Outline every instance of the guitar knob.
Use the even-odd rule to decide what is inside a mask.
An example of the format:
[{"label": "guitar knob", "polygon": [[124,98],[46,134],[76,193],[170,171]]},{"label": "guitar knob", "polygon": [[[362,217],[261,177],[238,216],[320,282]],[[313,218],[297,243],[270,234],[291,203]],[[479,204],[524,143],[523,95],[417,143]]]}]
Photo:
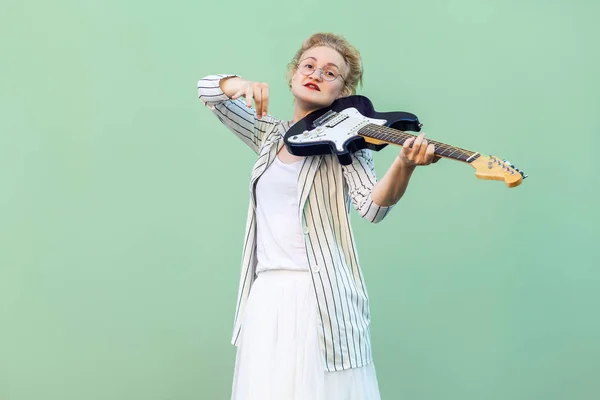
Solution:
[{"label": "guitar knob", "polygon": [[307,130],[306,129],[303,133],[304,136],[308,136],[309,135],[309,131]]}]

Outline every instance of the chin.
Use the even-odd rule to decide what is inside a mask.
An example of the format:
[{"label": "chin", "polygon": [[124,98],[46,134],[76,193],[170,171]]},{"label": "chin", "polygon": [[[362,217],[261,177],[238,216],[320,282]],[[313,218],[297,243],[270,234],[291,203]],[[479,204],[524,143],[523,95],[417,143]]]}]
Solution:
[{"label": "chin", "polygon": [[304,103],[312,108],[312,107],[316,107],[320,108],[328,106],[332,103],[334,99],[324,99],[317,96],[313,96],[302,93],[292,93],[297,101]]}]

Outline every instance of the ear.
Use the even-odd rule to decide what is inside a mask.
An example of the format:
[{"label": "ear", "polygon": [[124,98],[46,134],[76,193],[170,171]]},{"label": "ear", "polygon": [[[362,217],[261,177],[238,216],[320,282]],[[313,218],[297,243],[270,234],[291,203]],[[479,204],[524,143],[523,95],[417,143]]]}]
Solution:
[{"label": "ear", "polygon": [[287,75],[288,81],[288,85],[291,89],[292,85],[292,81],[294,80],[296,74],[297,68],[292,69],[294,70],[289,71]]}]

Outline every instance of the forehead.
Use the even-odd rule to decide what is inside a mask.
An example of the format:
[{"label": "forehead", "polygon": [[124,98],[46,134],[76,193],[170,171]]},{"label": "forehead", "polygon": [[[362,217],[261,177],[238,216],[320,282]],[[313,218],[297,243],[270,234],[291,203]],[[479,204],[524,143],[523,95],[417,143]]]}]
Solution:
[{"label": "forehead", "polygon": [[330,64],[328,63],[334,64],[340,68],[345,68],[346,66],[342,56],[335,50],[329,47],[320,46],[318,47],[314,47],[308,50],[304,53],[300,59],[301,60],[311,57],[315,59],[319,64],[323,65]]}]

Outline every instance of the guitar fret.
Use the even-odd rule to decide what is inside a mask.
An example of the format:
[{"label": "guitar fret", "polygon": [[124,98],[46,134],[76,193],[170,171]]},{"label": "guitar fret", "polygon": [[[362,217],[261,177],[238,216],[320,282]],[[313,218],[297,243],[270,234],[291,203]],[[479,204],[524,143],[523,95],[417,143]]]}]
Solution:
[{"label": "guitar fret", "polygon": [[[373,124],[369,124],[359,130],[359,134],[402,146],[406,140],[417,135],[409,134],[399,130],[383,126]],[[469,160],[476,153],[436,141],[427,141],[431,144],[434,144],[436,148],[436,154],[442,156],[455,159],[460,161],[469,162],[474,160]]]}]

